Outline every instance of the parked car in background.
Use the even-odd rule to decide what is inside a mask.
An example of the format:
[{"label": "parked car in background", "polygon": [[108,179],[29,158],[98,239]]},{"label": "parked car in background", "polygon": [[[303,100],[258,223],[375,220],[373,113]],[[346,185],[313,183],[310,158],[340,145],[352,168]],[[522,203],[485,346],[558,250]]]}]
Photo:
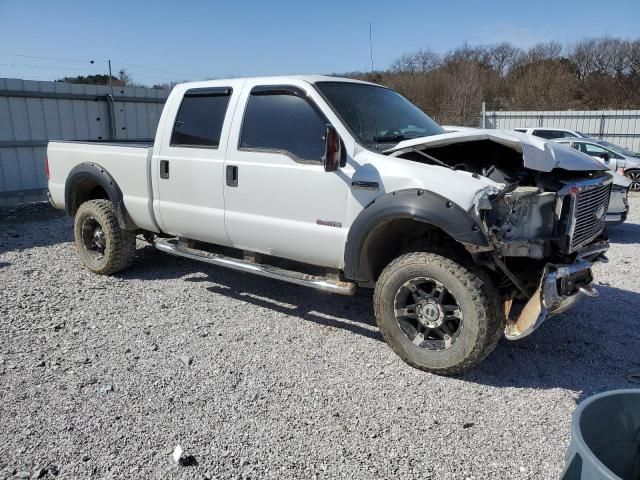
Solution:
[{"label": "parked car in background", "polygon": [[556,140],[556,142],[566,144],[577,150],[581,151],[592,157],[600,159],[613,170],[624,174],[631,182],[631,189],[636,191],[640,190],[640,154],[633,152],[630,150],[603,140],[589,138],[587,139],[570,139]]},{"label": "parked car in background", "polygon": [[575,130],[556,128],[548,128],[536,127],[534,128],[517,128],[513,130],[518,132],[536,136],[547,139],[576,138],[590,138],[589,135],[583,133]]}]

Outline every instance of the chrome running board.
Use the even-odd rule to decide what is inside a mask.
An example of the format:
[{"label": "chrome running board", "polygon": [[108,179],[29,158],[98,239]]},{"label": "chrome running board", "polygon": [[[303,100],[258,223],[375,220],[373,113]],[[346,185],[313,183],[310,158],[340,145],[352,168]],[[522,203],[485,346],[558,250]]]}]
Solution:
[{"label": "chrome running board", "polygon": [[219,266],[225,267],[266,277],[342,295],[354,295],[357,286],[351,282],[336,280],[324,277],[306,274],[269,265],[252,262],[202,250],[192,248],[179,243],[177,239],[160,239],[155,242],[155,247],[159,250],[174,255]]}]

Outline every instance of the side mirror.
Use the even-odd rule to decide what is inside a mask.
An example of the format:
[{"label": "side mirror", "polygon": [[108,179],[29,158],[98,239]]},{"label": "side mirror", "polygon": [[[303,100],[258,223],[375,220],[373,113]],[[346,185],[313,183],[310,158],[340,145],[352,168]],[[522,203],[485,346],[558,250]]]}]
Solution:
[{"label": "side mirror", "polygon": [[340,166],[342,155],[341,140],[339,135],[334,127],[327,124],[325,134],[325,153],[323,159],[324,170],[327,172],[337,171]]},{"label": "side mirror", "polygon": [[600,158],[604,161],[607,162],[609,162],[610,158],[608,153],[604,153],[600,154]]}]

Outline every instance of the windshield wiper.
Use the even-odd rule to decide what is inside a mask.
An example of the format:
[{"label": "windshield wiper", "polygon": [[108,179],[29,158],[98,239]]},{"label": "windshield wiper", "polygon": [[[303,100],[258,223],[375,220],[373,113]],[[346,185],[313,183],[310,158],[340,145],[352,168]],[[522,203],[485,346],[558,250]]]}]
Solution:
[{"label": "windshield wiper", "polygon": [[396,135],[384,136],[374,136],[373,139],[376,142],[385,143],[398,142],[409,139],[416,137],[408,137],[404,135],[400,134]]}]

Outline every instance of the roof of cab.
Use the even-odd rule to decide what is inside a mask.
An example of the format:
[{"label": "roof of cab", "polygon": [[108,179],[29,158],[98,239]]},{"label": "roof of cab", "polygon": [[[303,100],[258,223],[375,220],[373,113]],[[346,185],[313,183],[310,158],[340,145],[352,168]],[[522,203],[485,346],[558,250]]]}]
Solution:
[{"label": "roof of cab", "polygon": [[179,84],[190,87],[205,87],[209,86],[214,87],[231,81],[235,82],[239,81],[256,80],[273,82],[271,81],[278,81],[284,83],[293,79],[304,81],[308,83],[313,84],[320,82],[343,82],[356,83],[368,85],[377,85],[373,83],[349,78],[329,76],[327,75],[288,75],[286,76],[240,77],[235,78],[210,80],[187,82]]}]

